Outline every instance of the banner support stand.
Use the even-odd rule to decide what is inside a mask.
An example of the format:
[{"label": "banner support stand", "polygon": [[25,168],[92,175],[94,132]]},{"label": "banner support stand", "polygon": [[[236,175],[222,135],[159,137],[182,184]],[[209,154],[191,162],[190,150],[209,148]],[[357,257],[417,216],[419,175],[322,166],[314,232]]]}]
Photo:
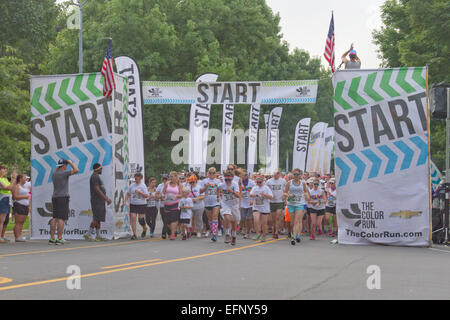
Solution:
[{"label": "banner support stand", "polygon": [[447,88],[447,108],[446,131],[446,172],[445,190],[444,223],[443,227],[444,231],[444,245],[448,247],[449,227],[449,197],[450,185],[449,181],[450,177],[450,146],[450,88]]}]

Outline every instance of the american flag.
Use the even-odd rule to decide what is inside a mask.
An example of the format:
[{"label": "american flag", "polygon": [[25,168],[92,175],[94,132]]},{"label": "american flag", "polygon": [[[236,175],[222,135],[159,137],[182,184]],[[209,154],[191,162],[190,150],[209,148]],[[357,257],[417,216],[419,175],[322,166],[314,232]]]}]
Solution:
[{"label": "american flag", "polygon": [[332,72],[335,72],[335,43],[334,22],[334,18],[332,13],[332,15],[328,35],[328,37],[326,41],[326,45],[324,55],[325,58],[328,62],[331,68]]},{"label": "american flag", "polygon": [[113,63],[111,47],[111,40],[109,40],[109,43],[103,63],[101,73],[104,78],[103,95],[104,96],[108,98],[110,97],[112,92],[116,87],[113,74]]}]

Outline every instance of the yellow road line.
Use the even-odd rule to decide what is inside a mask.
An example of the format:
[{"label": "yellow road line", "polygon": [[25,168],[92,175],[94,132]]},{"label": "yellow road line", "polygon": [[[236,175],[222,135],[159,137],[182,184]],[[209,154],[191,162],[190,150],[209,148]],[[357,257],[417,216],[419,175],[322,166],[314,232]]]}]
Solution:
[{"label": "yellow road line", "polygon": [[85,246],[73,247],[61,249],[40,250],[7,254],[0,255],[0,258],[7,257],[26,255],[35,254],[45,253],[60,252],[76,250],[80,249],[97,248],[102,247],[106,247],[131,244],[145,242],[155,242],[163,240],[164,239],[147,239],[147,240],[125,241],[120,242],[116,243],[112,243],[99,245]]},{"label": "yellow road line", "polygon": [[[122,271],[134,270],[138,269],[157,265],[190,260],[232,252],[250,248],[259,246],[279,241],[287,238],[283,237],[284,238],[276,239],[264,242],[259,242],[255,244],[226,250],[218,251],[210,253],[193,256],[188,257],[156,262],[152,263],[122,268],[81,275],[77,278],[84,278],[97,276],[102,275],[109,274]],[[65,277],[53,279],[34,282],[26,283],[3,287],[0,287],[0,291],[3,291],[21,288],[53,283],[65,281],[69,279],[73,279],[76,277]]]},{"label": "yellow road line", "polygon": [[153,259],[151,260],[147,260],[135,262],[133,262],[125,264],[110,266],[100,268],[102,269],[110,269],[122,267],[133,265],[146,263],[151,262],[160,261],[163,259]]},{"label": "yellow road line", "polygon": [[8,283],[13,281],[13,279],[8,278],[4,277],[0,277],[0,284],[3,284]]}]

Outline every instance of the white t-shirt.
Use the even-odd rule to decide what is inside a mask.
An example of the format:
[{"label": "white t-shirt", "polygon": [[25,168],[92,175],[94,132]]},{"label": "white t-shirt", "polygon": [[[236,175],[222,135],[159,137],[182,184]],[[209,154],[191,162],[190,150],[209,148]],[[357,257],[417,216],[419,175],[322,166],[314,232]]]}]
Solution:
[{"label": "white t-shirt", "polygon": [[336,197],[337,192],[336,188],[334,191],[330,188],[328,188],[327,191],[327,206],[330,207],[336,207]]},{"label": "white t-shirt", "polygon": [[[188,186],[190,187],[188,187],[191,191],[189,195],[190,198],[196,198],[200,196],[202,196],[206,193],[200,193],[201,186],[200,186],[198,182],[197,185],[194,187]],[[194,210],[198,210],[204,208],[204,200],[200,200],[196,202],[193,202],[193,208]]]},{"label": "white t-shirt", "polygon": [[181,210],[180,219],[191,219],[192,217],[192,209],[181,209],[182,206],[193,207],[193,202],[191,198],[181,198],[179,202],[178,208]]},{"label": "white t-shirt", "polygon": [[322,210],[325,208],[325,204],[322,203],[323,199],[323,190],[320,188],[319,187],[316,191],[314,188],[310,191],[310,195],[311,201],[319,201],[319,205],[312,205],[311,203],[309,207],[316,210]]},{"label": "white t-shirt", "polygon": [[242,193],[241,208],[249,208],[251,207],[250,203],[252,202],[252,198],[250,198],[250,193],[252,190],[256,185],[254,181],[249,179],[248,182],[247,186],[244,186],[243,182],[242,185]]},{"label": "white t-shirt", "polygon": [[[256,196],[258,197],[253,198],[253,210],[264,213],[270,213],[270,204],[269,199],[264,196],[262,197]],[[262,194],[273,196],[272,192],[268,186],[264,185],[260,188],[257,184],[256,186],[254,186],[250,194],[254,194],[258,195],[260,193],[264,193]]]},{"label": "white t-shirt", "polygon": [[[153,198],[149,198],[147,201],[147,207],[157,207],[159,205],[159,201]],[[153,197],[156,195],[156,190],[155,188],[154,192],[150,193],[150,191],[148,191],[148,194]]]},{"label": "white t-shirt", "polygon": [[[159,194],[160,197],[162,192],[163,191],[164,185],[164,183],[161,183],[157,186],[156,190]],[[158,200],[157,206],[162,207],[164,207],[164,201]]]},{"label": "white t-shirt", "polygon": [[221,202],[222,205],[231,208],[237,208],[239,203],[238,199],[235,195],[228,191],[227,192],[228,187],[232,189],[235,192],[239,192],[239,185],[235,182],[232,181],[231,185],[229,187],[226,183],[222,183],[219,187],[222,193],[222,197]]},{"label": "white t-shirt", "polygon": [[208,207],[212,207],[217,206],[220,204],[217,200],[218,188],[221,183],[220,180],[216,179],[211,180],[207,178],[202,181],[202,187],[203,189],[206,184],[210,184],[209,188],[205,190],[205,196],[206,194],[205,201],[205,206]]},{"label": "white t-shirt", "polygon": [[148,192],[147,187],[142,181],[138,186],[136,183],[132,183],[128,191],[129,194],[131,199],[130,202],[131,205],[146,205],[147,203],[146,199],[139,194],[136,193],[137,190],[144,194],[148,195]]},{"label": "white t-shirt", "polygon": [[272,178],[267,181],[265,185],[266,185],[271,189],[273,194],[273,199],[269,201],[271,202],[269,203],[282,203],[283,201],[283,196],[286,183],[286,180],[285,180],[281,178],[277,179]]}]

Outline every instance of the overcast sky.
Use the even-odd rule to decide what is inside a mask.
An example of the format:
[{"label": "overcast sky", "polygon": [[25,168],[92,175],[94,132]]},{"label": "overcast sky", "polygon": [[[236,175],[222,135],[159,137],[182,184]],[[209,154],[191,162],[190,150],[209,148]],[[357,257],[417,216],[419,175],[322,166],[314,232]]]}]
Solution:
[{"label": "overcast sky", "polygon": [[355,49],[362,62],[362,69],[379,68],[380,61],[377,57],[377,46],[372,43],[372,29],[379,29],[381,25],[380,7],[385,0],[315,0],[311,1],[305,0],[267,0],[267,4],[271,7],[274,13],[279,13],[281,18],[280,24],[282,29],[283,39],[289,43],[291,49],[297,48],[308,50],[312,56],[320,56],[323,65],[327,65],[323,55],[331,17],[331,11],[334,11],[336,67],[341,63],[340,57],[350,48],[351,43],[354,43]]}]

